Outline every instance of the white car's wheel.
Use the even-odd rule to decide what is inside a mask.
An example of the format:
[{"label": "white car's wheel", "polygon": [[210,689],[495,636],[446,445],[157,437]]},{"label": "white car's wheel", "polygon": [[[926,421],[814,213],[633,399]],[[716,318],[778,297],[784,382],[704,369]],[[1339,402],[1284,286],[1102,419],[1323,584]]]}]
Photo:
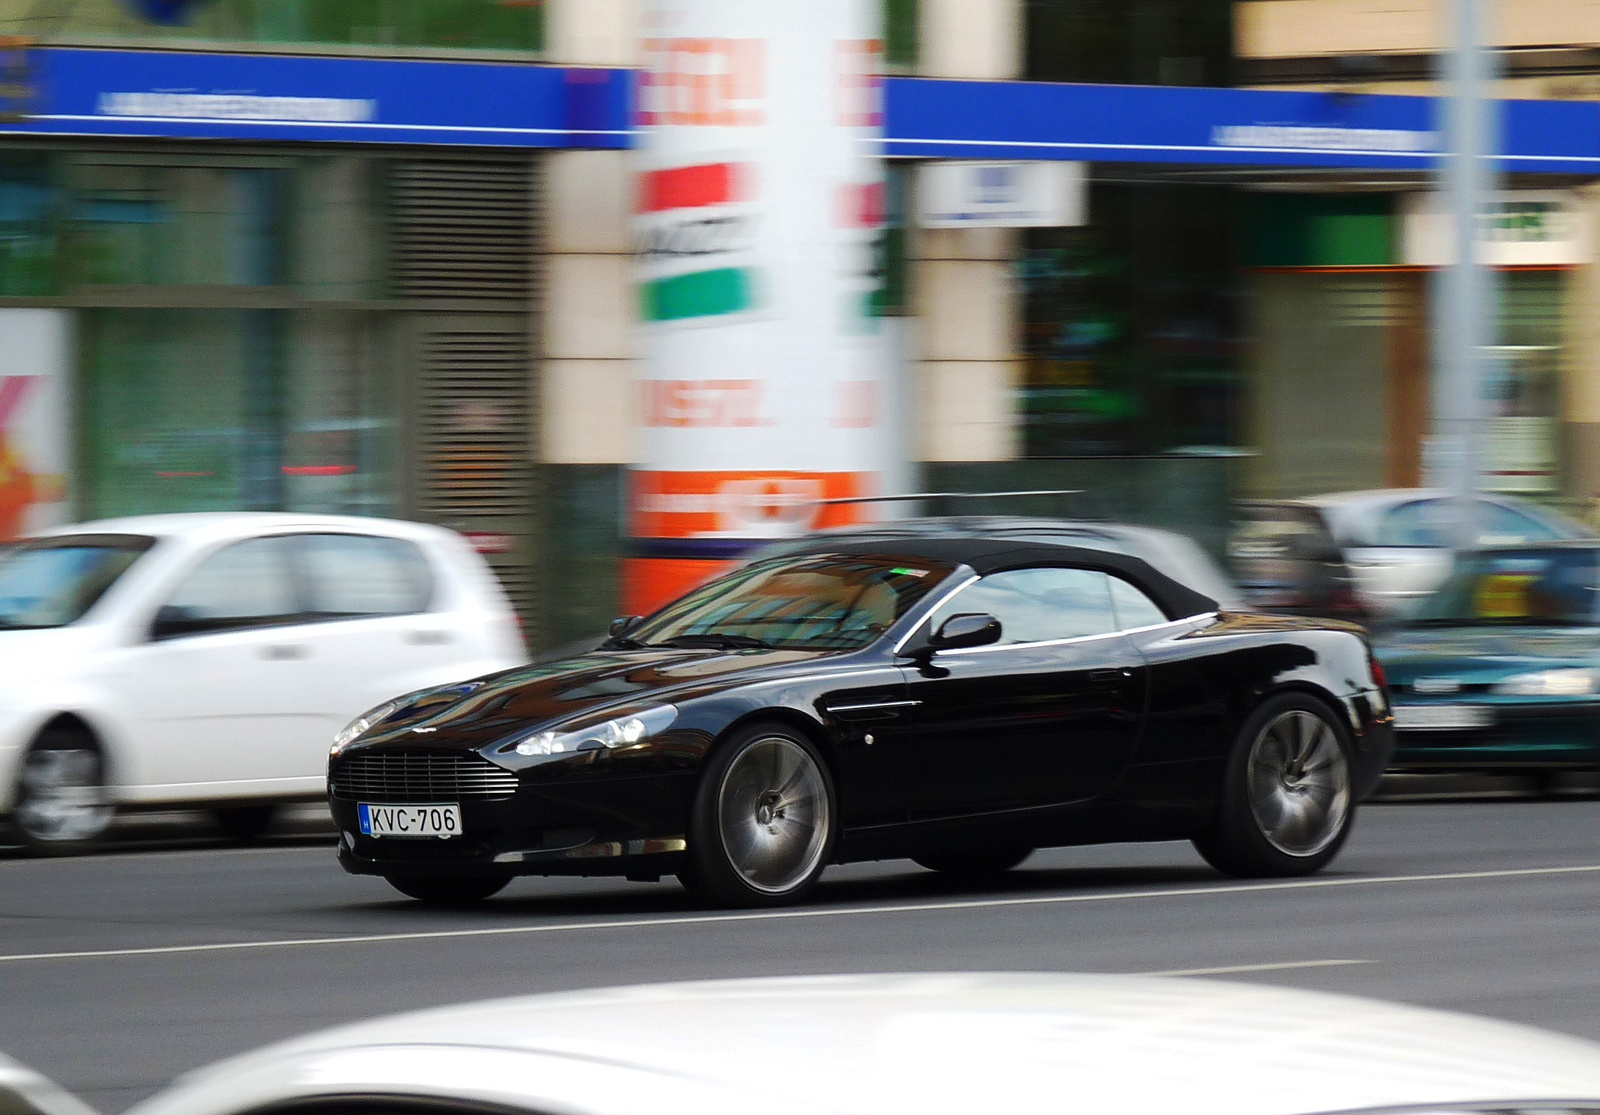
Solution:
[{"label": "white car's wheel", "polygon": [[69,854],[84,850],[100,838],[110,825],[115,813],[105,785],[105,757],[93,737],[78,727],[48,728],[25,754],[19,769],[12,816],[13,826],[23,842],[38,851],[51,854]]}]

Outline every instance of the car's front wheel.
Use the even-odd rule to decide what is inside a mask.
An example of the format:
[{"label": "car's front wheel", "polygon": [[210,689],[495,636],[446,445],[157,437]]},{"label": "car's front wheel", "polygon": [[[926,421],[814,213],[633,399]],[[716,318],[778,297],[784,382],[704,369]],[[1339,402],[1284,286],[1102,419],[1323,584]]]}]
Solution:
[{"label": "car's front wheel", "polygon": [[1315,873],[1336,857],[1349,833],[1355,808],[1349,735],[1327,706],[1307,694],[1289,693],[1268,700],[1246,720],[1228,763],[1212,830],[1193,841],[1203,857],[1217,869],[1238,877],[1294,876]]},{"label": "car's front wheel", "polygon": [[685,886],[703,901],[726,906],[776,905],[796,900],[813,887],[831,859],[835,837],[835,793],[827,765],[814,746],[799,733],[778,724],[754,724],[742,730],[714,752],[697,791],[690,822],[688,861],[680,877]]},{"label": "car's front wheel", "polygon": [[400,893],[428,905],[450,907],[472,905],[487,899],[500,891],[509,883],[511,875],[491,875],[445,876],[385,876],[387,882]]},{"label": "car's front wheel", "polygon": [[46,729],[27,751],[20,765],[12,813],[12,824],[23,843],[43,854],[71,854],[92,847],[110,825],[115,812],[106,786],[106,759],[94,738],[81,728],[63,726]]}]

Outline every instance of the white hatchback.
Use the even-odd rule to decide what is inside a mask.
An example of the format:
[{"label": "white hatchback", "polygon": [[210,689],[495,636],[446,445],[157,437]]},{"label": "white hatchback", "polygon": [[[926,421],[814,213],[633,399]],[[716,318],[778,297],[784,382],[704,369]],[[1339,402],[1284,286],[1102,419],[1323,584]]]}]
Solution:
[{"label": "white hatchback", "polygon": [[265,828],[277,803],[322,797],[329,741],[355,715],[395,694],[472,678],[527,661],[516,619],[490,568],[460,535],[438,527],[373,519],[266,513],[158,515],[82,524],[41,534],[0,554],[0,813],[29,845],[57,851],[80,847],[104,833],[118,807],[179,805],[211,807],[227,830],[244,838]]}]

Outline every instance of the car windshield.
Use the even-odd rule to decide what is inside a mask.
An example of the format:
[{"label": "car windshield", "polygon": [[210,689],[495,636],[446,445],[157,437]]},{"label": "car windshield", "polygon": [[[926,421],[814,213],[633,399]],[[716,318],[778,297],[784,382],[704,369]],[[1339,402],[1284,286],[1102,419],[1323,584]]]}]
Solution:
[{"label": "car windshield", "polygon": [[1473,554],[1462,557],[1453,576],[1421,607],[1414,622],[1419,625],[1454,626],[1490,624],[1547,625],[1588,625],[1600,622],[1600,551],[1589,548],[1526,550]]},{"label": "car windshield", "polygon": [[19,545],[0,554],[0,629],[33,629],[59,627],[75,622],[153,545],[154,539],[142,536],[85,536],[49,538]]},{"label": "car windshield", "polygon": [[952,566],[928,561],[875,556],[825,555],[775,558],[750,565],[698,589],[645,621],[625,637],[628,644],[734,649],[771,647],[789,649],[854,650],[870,645],[952,571]]}]

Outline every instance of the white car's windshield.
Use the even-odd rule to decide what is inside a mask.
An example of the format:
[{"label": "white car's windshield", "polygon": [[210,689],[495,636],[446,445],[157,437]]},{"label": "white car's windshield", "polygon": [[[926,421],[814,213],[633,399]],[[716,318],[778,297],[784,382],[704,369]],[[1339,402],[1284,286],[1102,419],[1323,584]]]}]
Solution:
[{"label": "white car's windshield", "polygon": [[0,555],[0,629],[31,629],[61,627],[77,620],[154,544],[154,539],[142,536],[101,535],[51,538],[22,544]]}]

